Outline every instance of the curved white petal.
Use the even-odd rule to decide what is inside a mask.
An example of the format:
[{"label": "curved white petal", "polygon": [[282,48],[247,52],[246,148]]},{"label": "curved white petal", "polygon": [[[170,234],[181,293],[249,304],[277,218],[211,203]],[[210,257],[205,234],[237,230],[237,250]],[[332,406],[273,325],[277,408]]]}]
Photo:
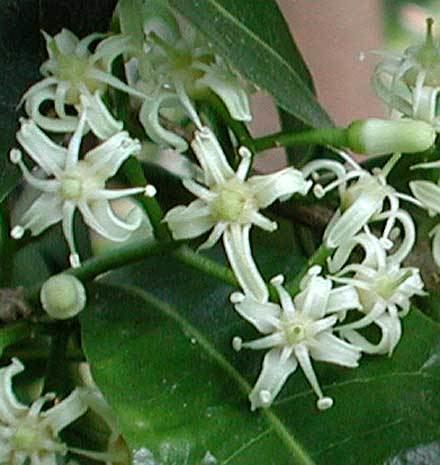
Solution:
[{"label": "curved white petal", "polygon": [[332,248],[336,248],[353,236],[364,227],[381,206],[384,198],[384,196],[379,193],[366,193],[361,195],[338,219],[325,233],[327,247]]},{"label": "curved white petal", "polygon": [[311,356],[314,360],[326,362],[348,367],[357,367],[361,354],[358,348],[340,339],[334,335],[328,332],[324,332],[315,336],[316,340],[316,344],[309,344],[309,351]]},{"label": "curved white petal", "polygon": [[196,131],[195,134],[194,139],[191,145],[202,167],[205,177],[205,183],[209,186],[217,184],[221,184],[232,178],[235,174],[230,166],[222,149],[216,137],[208,127],[203,127],[202,130]]},{"label": "curved white petal", "polygon": [[413,181],[409,183],[410,188],[413,194],[423,205],[426,208],[432,213],[436,214],[440,213],[440,186],[428,181],[421,180],[419,181]]},{"label": "curved white petal", "polygon": [[0,421],[6,424],[15,424],[16,419],[26,414],[28,408],[17,400],[12,388],[12,378],[17,374],[23,371],[24,367],[20,361],[16,358],[13,358],[10,365],[0,369]]},{"label": "curved white petal", "polygon": [[245,296],[244,299],[235,304],[234,306],[237,312],[244,318],[256,327],[261,332],[264,334],[270,333],[272,331],[276,330],[276,325],[279,319],[281,312],[279,305],[269,302],[262,303],[249,296]]},{"label": "curved white petal", "polygon": [[253,176],[247,181],[251,188],[255,196],[259,208],[265,208],[278,199],[282,201],[286,200],[295,193],[306,195],[311,185],[311,182],[305,180],[301,171],[289,167],[269,175]]},{"label": "curved white petal", "polygon": [[31,158],[49,175],[58,175],[64,167],[67,154],[67,150],[53,142],[37,127],[33,121],[29,120],[22,120],[20,129],[17,133],[17,140],[23,147]]},{"label": "curved white petal", "polygon": [[95,135],[102,140],[110,139],[109,138],[123,129],[123,123],[115,119],[101,100],[99,92],[96,92],[93,96],[83,95],[80,96],[80,100],[83,107],[87,112],[87,123]]},{"label": "curved white petal", "polygon": [[90,169],[92,173],[97,174],[103,179],[107,179],[115,175],[124,161],[129,158],[129,156],[138,152],[141,147],[139,141],[135,139],[132,139],[126,131],[122,131],[115,134],[107,140],[88,152],[84,158],[91,165]]},{"label": "curved white petal", "polygon": [[223,241],[228,260],[240,285],[246,294],[250,295],[260,302],[266,302],[269,296],[267,287],[255,263],[251,252],[249,235],[250,225],[245,225],[231,224],[225,231],[223,237]]},{"label": "curved white petal", "polygon": [[270,350],[264,357],[262,369],[258,379],[249,396],[252,410],[263,407],[264,408],[269,407],[275,398],[281,390],[287,379],[297,368],[297,360],[292,356],[283,360],[282,355],[283,349],[277,348]]},{"label": "curved white petal", "polygon": [[205,85],[221,98],[228,110],[232,118],[236,120],[248,122],[252,120],[248,96],[246,91],[241,84],[239,80],[231,73],[217,65],[212,65],[201,79],[197,81],[197,85]]},{"label": "curved white petal", "polygon": [[212,228],[217,222],[212,218],[210,210],[202,200],[195,200],[187,206],[178,206],[173,208],[165,215],[164,220],[168,225],[175,240],[188,239],[197,237]]},{"label": "curved white petal", "polygon": [[326,312],[327,314],[335,312],[343,311],[353,309],[359,309],[361,306],[358,293],[354,287],[346,285],[344,286],[340,286],[330,291],[328,301],[327,300]]},{"label": "curved white petal", "polygon": [[33,202],[29,209],[27,209],[18,222],[24,229],[29,229],[34,237],[52,225],[58,222],[62,219],[63,215],[62,211],[63,207],[63,201],[55,193],[43,193]]},{"label": "curved white petal", "polygon": [[295,296],[294,300],[294,304],[297,310],[313,320],[321,319],[325,315],[332,285],[331,281],[319,276],[313,276],[305,289]]},{"label": "curved white petal", "polygon": [[159,94],[145,99],[140,109],[138,117],[146,133],[152,141],[160,145],[170,146],[181,152],[188,150],[188,144],[184,139],[171,131],[164,128],[160,122],[160,109],[162,105],[168,102],[173,102],[174,104],[179,101],[176,95],[167,92],[163,92]]},{"label": "curved white petal", "polygon": [[82,399],[79,389],[75,389],[69,396],[48,410],[42,413],[42,415],[48,422],[54,434],[57,435],[61,430],[81,416],[86,412],[88,407]]}]

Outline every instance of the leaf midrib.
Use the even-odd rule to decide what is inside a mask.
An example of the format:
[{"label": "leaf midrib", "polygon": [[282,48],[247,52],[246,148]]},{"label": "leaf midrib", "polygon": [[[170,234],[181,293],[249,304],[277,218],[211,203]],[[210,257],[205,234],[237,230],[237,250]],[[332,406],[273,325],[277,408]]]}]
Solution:
[{"label": "leaf midrib", "polygon": [[[209,340],[184,318],[180,315],[177,309],[151,294],[135,286],[127,285],[111,285],[114,287],[122,289],[137,296],[173,320],[181,326],[184,333],[196,338],[198,345],[237,383],[241,391],[246,395],[252,390],[249,384],[211,343]],[[278,435],[297,461],[298,465],[316,465],[305,450],[294,438],[292,434],[274,412],[269,409],[263,409],[261,412],[266,419],[269,425]]]}]

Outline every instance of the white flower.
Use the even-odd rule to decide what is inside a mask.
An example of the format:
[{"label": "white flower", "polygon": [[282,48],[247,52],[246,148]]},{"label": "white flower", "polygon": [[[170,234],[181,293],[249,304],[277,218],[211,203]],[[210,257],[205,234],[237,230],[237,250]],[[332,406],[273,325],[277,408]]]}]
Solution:
[{"label": "white flower", "polygon": [[[96,33],[79,40],[73,33],[66,29],[62,31],[53,37],[43,32],[46,42],[49,58],[41,67],[41,73],[46,77],[35,84],[26,92],[22,98],[25,103],[25,109],[29,116],[40,126],[46,130],[58,132],[74,132],[77,126],[79,117],[69,114],[66,110],[66,106],[75,106],[79,115],[84,108],[88,108],[87,117],[87,123],[99,138],[105,139],[122,129],[122,123],[114,119],[101,100],[101,96],[109,86],[142,98],[142,94],[124,83],[111,74],[112,61],[119,55],[130,48],[129,38],[120,35],[106,38],[99,43],[92,54],[89,46],[104,35]],[[43,101],[53,101],[56,118],[43,115],[40,111],[40,107]]]},{"label": "white flower", "polygon": [[340,339],[333,334],[333,327],[337,321],[340,313],[344,314],[347,310],[360,308],[357,292],[350,286],[343,286],[333,289],[331,281],[319,276],[320,267],[312,267],[301,285],[301,292],[295,296],[294,301],[282,286],[283,279],[281,275],[272,279],[271,283],[276,287],[281,304],[267,303],[258,303],[252,297],[237,293],[232,294],[231,299],[238,313],[255,326],[265,336],[250,342],[242,342],[241,338],[235,337],[232,344],[237,351],[243,347],[254,349],[270,349],[265,356],[261,373],[252,391],[249,396],[252,410],[257,408],[270,406],[289,376],[296,370],[298,362],[318,398],[317,405],[320,410],[326,409],[332,406],[333,400],[323,395],[311,363],[311,359],[328,362],[347,367],[356,367],[361,354],[358,348]]},{"label": "white flower", "polygon": [[52,142],[32,121],[22,120],[20,129],[17,134],[17,139],[29,155],[42,169],[49,178],[45,179],[38,178],[29,171],[23,162],[20,150],[12,149],[10,155],[11,161],[19,166],[27,182],[42,193],[21,217],[13,228],[11,234],[15,238],[21,238],[27,228],[36,236],[50,226],[61,221],[64,233],[70,249],[70,261],[72,266],[79,266],[79,258],[75,248],[73,228],[74,211],[78,208],[88,226],[104,237],[117,242],[125,241],[140,224],[142,217],[140,212],[131,216],[129,222],[124,222],[114,214],[108,200],[144,192],[148,195],[154,195],[155,189],[151,185],[141,188],[110,190],[105,188],[106,180],[115,175],[123,162],[132,154],[140,149],[139,142],[130,138],[126,132],[120,132],[90,151],[80,161],[79,156],[81,140],[86,118],[83,112],[77,128],[71,139],[67,149]]},{"label": "white flower", "polygon": [[[401,267],[401,262],[408,254],[411,249],[415,239],[415,229],[411,218],[406,212],[398,211],[398,217],[405,229],[405,236],[400,246],[394,254],[388,255],[380,240],[374,236],[366,233],[360,234],[340,246],[329,263],[329,271],[336,274],[332,277],[334,281],[355,287],[359,294],[359,299],[362,305],[361,312],[366,315],[351,323],[346,324],[337,328],[344,337],[367,353],[386,353],[391,354],[401,337],[401,327],[400,318],[406,315],[410,309],[410,299],[415,295],[424,295],[422,281],[418,268]],[[378,344],[373,344],[354,330],[363,328],[373,323],[381,327],[382,337]],[[362,263],[346,264],[353,251],[358,245],[363,249],[365,256]]]},{"label": "white flower", "polygon": [[400,99],[403,92],[402,90],[406,85],[412,91],[412,100],[413,113],[417,112],[420,101],[421,92],[424,86],[435,87],[440,87],[440,47],[434,43],[432,32],[433,18],[427,18],[427,32],[425,42],[420,45],[407,48],[403,54],[382,52],[375,52],[385,56],[385,60],[377,66],[375,72],[373,80],[373,85],[378,95],[385,100],[385,102],[392,105]]},{"label": "white flower", "polygon": [[42,412],[44,404],[54,399],[54,394],[48,394],[38,399],[29,407],[23,404],[17,400],[12,389],[12,378],[17,374],[23,371],[24,367],[18,359],[13,359],[11,365],[0,369],[0,463],[11,465],[57,465],[57,456],[66,454],[70,448],[58,438],[59,432],[86,412],[88,406],[82,401],[79,389],[74,390],[69,396],[49,409]]},{"label": "white flower", "polygon": [[174,19],[174,29],[170,23],[170,19],[158,23],[153,17],[145,25],[148,49],[147,56],[151,65],[147,67],[139,66],[137,88],[145,93],[146,97],[139,114],[139,118],[149,137],[159,144],[171,145],[181,152],[187,149],[186,140],[161,126],[160,115],[164,109],[181,106],[200,130],[201,123],[193,102],[196,99],[202,98],[211,91],[221,98],[232,118],[242,121],[251,121],[251,116],[248,97],[244,84],[223,59],[216,55],[208,43],[190,24],[182,21],[178,25]]},{"label": "white flower", "polygon": [[[416,199],[420,202],[422,207],[427,210],[430,216],[434,216],[440,213],[440,187],[438,183],[422,180],[417,180],[409,183],[410,188]],[[430,232],[430,236],[433,237],[432,248],[433,257],[436,263],[440,268],[440,224],[437,224]],[[424,163],[413,166],[412,168],[424,168],[429,169],[434,168],[440,168],[440,161],[435,161],[437,162]]]},{"label": "white flower", "polygon": [[[375,220],[379,215],[384,214],[387,218],[381,239],[384,245],[391,247],[389,236],[393,228],[399,206],[399,198],[420,205],[417,201],[408,195],[396,192],[393,187],[387,184],[386,177],[401,155],[396,154],[390,158],[384,167],[374,169],[372,174],[365,170],[344,152],[338,151],[352,169],[346,170],[341,163],[331,160],[322,159],[310,162],[302,170],[305,177],[312,176],[315,180],[319,179],[318,170],[325,170],[336,176],[336,180],[329,183],[324,187],[319,183],[315,183],[313,190],[316,196],[321,197],[334,188],[338,188],[341,204],[325,231],[324,236],[325,245],[330,248],[336,248],[363,229],[368,231],[368,223]],[[390,204],[386,210],[386,200]]]},{"label": "white flower", "polygon": [[254,176],[246,180],[251,161],[251,153],[243,146],[239,150],[242,159],[236,173],[230,166],[215,136],[209,128],[205,127],[200,131],[196,131],[192,147],[203,170],[204,186],[190,180],[183,180],[184,186],[199,198],[186,206],[178,206],[170,210],[165,217],[175,240],[195,238],[211,229],[212,231],[207,240],[200,248],[211,248],[222,236],[227,255],[233,270],[244,291],[252,295],[256,300],[263,301],[267,300],[268,294],[266,286],[255,265],[250,251],[249,238],[250,227],[254,224],[267,231],[276,230],[277,224],[262,215],[259,210],[268,206],[278,199],[285,200],[295,193],[305,195],[311,184],[305,181],[300,171],[291,168],[287,168],[271,175]]}]

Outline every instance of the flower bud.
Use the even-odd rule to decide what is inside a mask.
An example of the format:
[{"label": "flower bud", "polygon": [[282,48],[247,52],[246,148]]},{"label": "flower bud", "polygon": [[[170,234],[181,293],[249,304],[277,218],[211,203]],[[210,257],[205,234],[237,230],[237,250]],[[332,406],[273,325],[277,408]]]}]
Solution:
[{"label": "flower bud", "polygon": [[421,152],[430,148],[434,143],[436,137],[436,133],[431,125],[425,122],[411,119],[393,120],[369,119],[354,121],[347,129],[347,142],[350,149],[357,153],[372,155],[380,155],[398,152],[411,153]]},{"label": "flower bud", "polygon": [[85,307],[86,299],[86,294],[83,284],[75,276],[64,274],[61,274],[50,277],[42,286],[40,294],[40,300],[45,311],[52,317],[56,319],[67,319],[72,317],[79,313]]}]

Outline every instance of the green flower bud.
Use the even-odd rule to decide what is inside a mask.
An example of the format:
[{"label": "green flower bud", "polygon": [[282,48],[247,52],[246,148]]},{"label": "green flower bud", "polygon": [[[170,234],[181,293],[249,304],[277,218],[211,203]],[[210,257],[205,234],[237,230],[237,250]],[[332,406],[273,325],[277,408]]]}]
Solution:
[{"label": "green flower bud", "polygon": [[372,155],[380,155],[398,152],[409,153],[421,152],[430,148],[434,143],[436,137],[436,133],[431,125],[425,122],[411,119],[393,120],[369,119],[354,121],[347,129],[347,144],[350,149],[357,153]]},{"label": "green flower bud", "polygon": [[42,286],[40,294],[40,300],[45,311],[52,317],[56,319],[67,319],[72,317],[79,313],[85,307],[86,299],[86,294],[83,284],[75,276],[64,274],[61,274],[50,277]]}]

